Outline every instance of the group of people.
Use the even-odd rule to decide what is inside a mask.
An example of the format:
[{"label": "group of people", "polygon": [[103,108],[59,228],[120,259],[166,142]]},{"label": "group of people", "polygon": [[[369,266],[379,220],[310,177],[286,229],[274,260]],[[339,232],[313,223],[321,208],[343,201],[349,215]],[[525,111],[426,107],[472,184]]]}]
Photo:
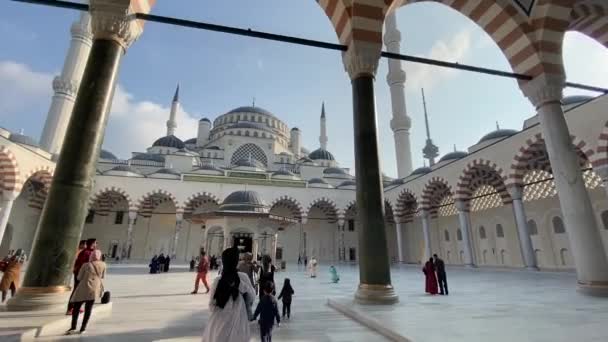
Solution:
[{"label": "group of people", "polygon": [[4,273],[0,282],[1,302],[4,303],[10,289],[11,296],[15,296],[15,295],[20,283],[20,279],[21,269],[26,260],[26,253],[21,249],[15,250],[10,250],[7,255],[0,262],[0,271]]},{"label": "group of people", "polygon": [[422,270],[425,276],[425,292],[429,294],[434,295],[438,294],[438,289],[440,295],[448,295],[448,289],[447,278],[444,261],[437,256],[437,254],[433,254],[433,257],[428,260],[425,264]]},{"label": "group of people", "polygon": [[[233,247],[223,251],[221,259],[223,267],[219,277],[215,279],[210,289],[210,297],[209,306],[211,315],[203,335],[203,341],[208,342],[230,341],[239,342],[245,342],[250,340],[250,329],[249,322],[258,319],[261,341],[266,342],[271,341],[272,331],[275,324],[280,325],[281,318],[291,318],[291,303],[295,292],[288,277],[284,280],[284,284],[277,298],[283,302],[282,317],[279,313],[275,287],[274,276],[276,269],[269,256],[261,256],[262,265],[258,266],[251,253],[246,253],[241,257],[238,249]],[[200,264],[206,264],[204,252],[200,259],[194,294],[197,290],[201,271]],[[257,294],[259,294],[259,299],[255,310],[251,310]]]},{"label": "group of people", "polygon": [[72,315],[71,327],[65,334],[72,334],[76,333],[78,319],[81,312],[85,312],[79,332],[81,334],[85,333],[92,311],[95,301],[104,295],[104,290],[103,279],[105,278],[106,266],[102,252],[97,247],[97,241],[93,238],[80,241],[74,264],[73,271],[74,284],[68,306],[67,315]]},{"label": "group of people", "polygon": [[163,273],[168,272],[169,270],[170,263],[171,259],[169,255],[165,256],[162,252],[160,255],[154,255],[150,262],[149,267],[150,271],[149,272],[150,274]]}]

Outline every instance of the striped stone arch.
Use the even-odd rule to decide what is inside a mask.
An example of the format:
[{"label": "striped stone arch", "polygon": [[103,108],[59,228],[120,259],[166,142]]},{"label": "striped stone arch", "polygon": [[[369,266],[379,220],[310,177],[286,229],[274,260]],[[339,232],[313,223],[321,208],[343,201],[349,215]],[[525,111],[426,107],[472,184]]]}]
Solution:
[{"label": "striped stone arch", "polygon": [[480,187],[486,185],[494,188],[502,200],[503,204],[507,204],[511,203],[511,197],[507,191],[506,184],[507,179],[503,174],[503,170],[497,167],[497,165],[491,161],[482,159],[476,159],[467,164],[467,165],[459,179],[455,196],[455,200],[461,200],[468,204],[469,203],[474,192]]},{"label": "striped stone arch", "polygon": [[403,189],[399,194],[396,201],[395,212],[395,216],[396,222],[401,223],[408,223],[413,221],[413,218],[416,213],[418,209],[418,200],[416,196],[413,192],[408,189]]},{"label": "striped stone arch", "polygon": [[568,29],[570,31],[575,31],[586,35],[595,40],[599,43],[608,48],[608,4],[603,0],[582,0],[576,2],[571,11]]},{"label": "striped stone arch", "polygon": [[421,209],[428,211],[432,218],[436,217],[443,200],[447,197],[453,197],[453,193],[452,188],[446,180],[440,177],[433,177],[428,181],[423,190],[422,198],[422,202]]},{"label": "striped stone arch", "polygon": [[326,197],[322,197],[317,199],[316,199],[310,203],[307,207],[306,212],[306,216],[309,221],[311,218],[310,213],[313,208],[318,208],[326,217],[330,223],[336,223],[339,217],[339,211],[336,203],[332,200]]},{"label": "striped stone arch", "polygon": [[39,210],[43,208],[51,183],[54,169],[49,166],[39,166],[28,172],[24,178],[22,188],[24,190],[28,192],[28,207]]},{"label": "striped stone arch", "polygon": [[95,211],[95,214],[101,216],[108,216],[112,208],[114,207],[122,201],[126,201],[126,209],[129,211],[136,211],[135,205],[130,195],[123,189],[115,187],[107,187],[97,191],[89,200],[89,208]]},{"label": "striped stone arch", "polygon": [[9,194],[16,198],[21,190],[22,184],[20,178],[20,172],[16,157],[6,146],[0,146],[0,180],[2,187],[0,189],[5,196]]},{"label": "striped stone arch", "polygon": [[[534,31],[532,24],[537,21],[531,21],[527,13],[514,2],[510,0],[395,0],[390,7],[389,11],[395,10],[401,6],[413,3],[426,2],[431,2],[443,4],[465,16],[475,23],[491,37],[505,56],[514,72],[535,77],[546,72],[551,73],[551,69],[547,69],[542,61],[536,44],[530,32]],[[561,62],[561,50],[559,59]]]},{"label": "striped stone arch", "polygon": [[269,213],[272,215],[275,208],[282,207],[287,208],[290,212],[293,218],[301,222],[304,215],[302,206],[300,202],[290,196],[282,196],[271,201]]},{"label": "striped stone arch", "polygon": [[395,213],[393,209],[393,205],[387,200],[384,201],[385,221],[389,223],[394,223],[396,222],[396,218]]},{"label": "striped stone arch", "polygon": [[[538,170],[552,173],[552,170],[542,134],[539,133],[534,136],[526,140],[525,144],[517,152],[510,167],[510,172],[506,182],[507,186],[524,186],[524,176],[531,171]],[[587,143],[581,139],[575,136],[571,136],[574,147],[579,157],[581,167],[585,167],[591,162],[595,168],[600,159],[596,155],[595,151],[589,147]]]},{"label": "striped stone arch", "polygon": [[157,189],[142,196],[136,203],[136,207],[138,212],[144,217],[151,217],[154,209],[159,205],[163,203],[170,202],[173,204],[176,210],[176,213],[184,210],[180,206],[174,195],[167,191],[162,189]]},{"label": "striped stone arch", "polygon": [[211,193],[205,192],[197,192],[187,198],[183,205],[183,209],[184,215],[191,215],[197,209],[205,206],[209,206],[213,210],[218,208],[221,201],[218,197]]}]

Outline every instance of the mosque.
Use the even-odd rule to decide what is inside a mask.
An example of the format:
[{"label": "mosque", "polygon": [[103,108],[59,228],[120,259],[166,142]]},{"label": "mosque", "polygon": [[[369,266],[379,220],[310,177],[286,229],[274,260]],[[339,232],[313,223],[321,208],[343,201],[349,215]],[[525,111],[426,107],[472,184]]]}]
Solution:
[{"label": "mosque", "polygon": [[[359,261],[356,180],[349,169],[342,167],[329,150],[325,106],[321,105],[319,146],[310,151],[302,145],[302,131],[289,125],[271,111],[255,106],[237,107],[210,119],[199,119],[197,137],[176,137],[175,132],[180,101],[178,86],[173,99],[165,136],[152,140],[146,151],[136,151],[128,160],[118,159],[111,151],[101,150],[82,237],[96,237],[101,247],[110,258],[128,262],[147,260],[159,253],[171,254],[180,262],[188,261],[202,249],[216,255],[225,247],[235,245],[244,251],[270,255],[277,261],[295,262],[299,256],[317,257],[321,262],[355,262]],[[440,156],[427,127],[427,144],[423,152],[430,165],[412,170],[409,137],[410,121],[403,102],[392,96],[394,112],[391,124],[395,139],[399,176],[395,179],[384,176],[384,205],[389,256],[394,263],[419,263],[433,253],[440,255],[447,264],[549,270],[574,270],[574,262],[538,117],[533,115],[515,130],[497,128],[463,151],[453,151]],[[29,254],[75,98],[77,81],[82,74],[91,39],[89,15],[85,13],[71,28],[72,43],[63,71],[53,82],[54,96],[40,141],[16,132],[0,129],[0,155],[2,194],[0,217],[0,255],[11,249],[24,248]],[[608,97],[565,97],[562,105],[604,244],[608,246],[608,204],[605,183],[608,178],[608,123],[605,114],[608,109]],[[388,80],[392,90],[402,88],[405,77],[398,61],[391,61]],[[388,21],[385,43],[395,49],[396,28]]]}]

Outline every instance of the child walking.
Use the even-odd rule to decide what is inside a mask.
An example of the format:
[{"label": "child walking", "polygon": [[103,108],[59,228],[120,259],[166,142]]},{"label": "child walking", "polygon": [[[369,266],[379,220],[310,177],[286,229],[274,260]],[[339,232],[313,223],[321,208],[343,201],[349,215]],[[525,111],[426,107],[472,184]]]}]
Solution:
[{"label": "child walking", "polygon": [[267,281],[262,284],[263,297],[260,300],[254,313],[253,320],[260,316],[259,322],[260,330],[261,342],[271,342],[275,317],[279,327],[280,325],[280,319],[277,302],[272,294],[274,286],[273,282]]},{"label": "child walking", "polygon": [[286,314],[288,319],[290,318],[290,310],[292,299],[293,294],[294,296],[294,291],[291,285],[290,284],[290,280],[289,278],[285,278],[283,287],[278,297],[278,299],[282,299],[283,306],[282,311],[282,318],[285,318]]}]

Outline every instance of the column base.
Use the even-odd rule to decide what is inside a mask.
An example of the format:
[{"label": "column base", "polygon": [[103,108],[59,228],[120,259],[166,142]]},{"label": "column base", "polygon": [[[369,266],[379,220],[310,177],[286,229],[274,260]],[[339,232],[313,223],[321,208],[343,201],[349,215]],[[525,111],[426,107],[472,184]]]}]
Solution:
[{"label": "column base", "polygon": [[6,304],[8,311],[52,311],[65,312],[67,309],[67,305],[72,290],[66,286],[54,286],[52,287],[23,287],[19,289],[16,295],[8,300]]},{"label": "column base", "polygon": [[540,268],[536,266],[526,266],[524,269],[528,271],[540,271]]},{"label": "column base", "polygon": [[474,264],[465,264],[464,266],[467,268],[477,268],[478,266]]},{"label": "column base", "polygon": [[583,282],[579,281],[577,285],[577,291],[585,295],[597,297],[608,297],[608,281],[591,281]]},{"label": "column base", "polygon": [[398,303],[399,299],[392,285],[381,285],[359,284],[358,288],[355,294],[355,300],[360,304],[385,304],[385,305]]}]

